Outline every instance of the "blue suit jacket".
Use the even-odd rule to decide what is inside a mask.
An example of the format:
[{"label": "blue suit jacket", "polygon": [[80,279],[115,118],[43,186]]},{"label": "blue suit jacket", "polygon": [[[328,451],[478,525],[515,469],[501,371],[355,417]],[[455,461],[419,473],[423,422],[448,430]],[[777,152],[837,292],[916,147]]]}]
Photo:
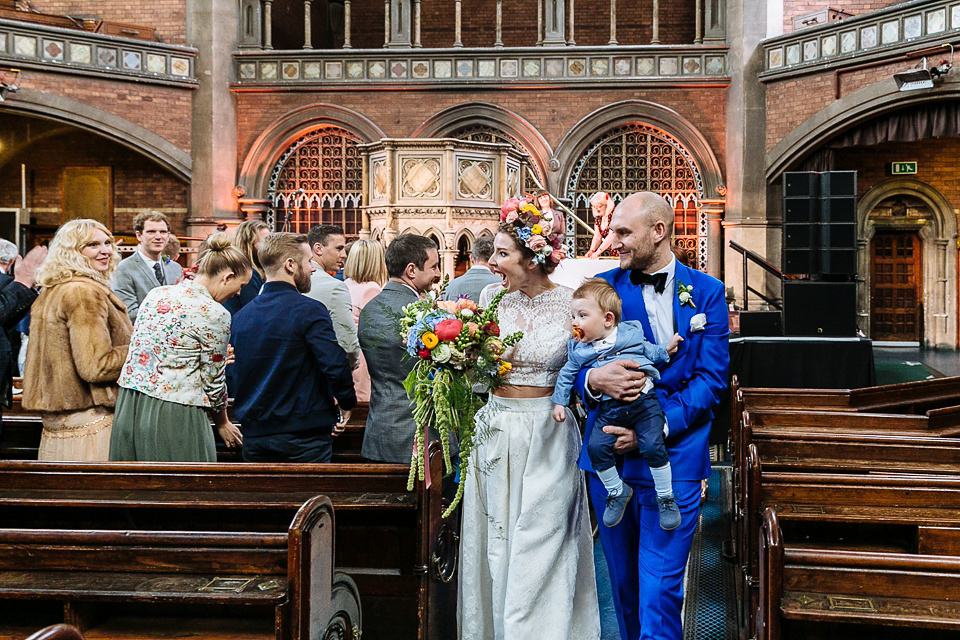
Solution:
[{"label": "blue suit jacket", "polygon": [[[723,283],[710,276],[676,263],[675,282],[693,286],[692,298],[696,308],[679,304],[679,299],[674,296],[674,314],[676,329],[683,339],[669,364],[661,368],[661,377],[656,386],[659,401],[667,419],[669,434],[666,444],[674,481],[698,481],[709,476],[710,468],[708,440],[714,407],[727,386],[729,325]],[[631,283],[628,271],[618,268],[598,275],[613,285],[622,300],[624,319],[641,321],[647,341],[654,341],[640,287]],[[653,483],[649,468],[643,457],[632,451],[624,457],[621,473],[624,480],[636,483]],[[690,323],[693,316],[701,313],[706,315],[706,327],[700,331],[691,331]],[[585,449],[581,452],[580,467],[587,471],[593,471]],[[597,413],[592,411],[587,422],[587,439]],[[579,374],[577,387],[583,396],[584,369]]]}]

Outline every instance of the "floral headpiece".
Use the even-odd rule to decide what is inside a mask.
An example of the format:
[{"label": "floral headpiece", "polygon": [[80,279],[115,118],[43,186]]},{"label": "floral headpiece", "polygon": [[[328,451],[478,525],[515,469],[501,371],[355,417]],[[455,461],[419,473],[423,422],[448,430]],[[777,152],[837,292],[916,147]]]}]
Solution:
[{"label": "floral headpiece", "polygon": [[566,257],[566,252],[560,235],[552,233],[553,225],[553,219],[552,214],[548,212],[544,213],[540,212],[529,197],[511,198],[504,202],[501,208],[500,222],[513,227],[512,231],[524,245],[534,253],[534,263],[543,264],[548,261],[557,264]]}]

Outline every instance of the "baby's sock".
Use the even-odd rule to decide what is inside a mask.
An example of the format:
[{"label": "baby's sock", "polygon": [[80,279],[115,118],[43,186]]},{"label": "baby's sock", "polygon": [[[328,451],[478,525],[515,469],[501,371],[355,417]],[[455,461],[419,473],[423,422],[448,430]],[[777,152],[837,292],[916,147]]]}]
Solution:
[{"label": "baby's sock", "polygon": [[653,479],[656,493],[658,498],[662,498],[673,497],[672,482],[672,475],[669,461],[666,465],[656,468],[651,468],[651,472]]},{"label": "baby's sock", "polygon": [[608,469],[596,472],[607,491],[609,495],[614,496],[620,495],[623,491],[623,483],[619,475],[617,468],[615,466]]}]

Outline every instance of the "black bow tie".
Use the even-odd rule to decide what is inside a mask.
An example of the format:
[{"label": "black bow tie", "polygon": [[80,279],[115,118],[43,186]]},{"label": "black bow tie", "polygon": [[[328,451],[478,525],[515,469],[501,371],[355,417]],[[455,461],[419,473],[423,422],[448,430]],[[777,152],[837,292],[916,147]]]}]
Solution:
[{"label": "black bow tie", "polygon": [[667,273],[663,272],[652,274],[648,274],[636,269],[630,271],[630,276],[631,282],[635,285],[652,285],[657,294],[661,294],[665,290],[667,279]]}]

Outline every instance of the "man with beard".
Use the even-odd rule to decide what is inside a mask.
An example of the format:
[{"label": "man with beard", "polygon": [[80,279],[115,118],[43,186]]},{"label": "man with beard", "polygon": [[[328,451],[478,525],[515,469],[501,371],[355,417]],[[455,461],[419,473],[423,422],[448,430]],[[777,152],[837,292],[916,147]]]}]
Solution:
[{"label": "man with beard", "polygon": [[243,426],[243,460],[254,462],[329,462],[332,455],[332,437],[342,431],[356,402],[351,369],[344,351],[338,344],[330,316],[322,303],[302,295],[311,289],[312,255],[306,236],[289,233],[274,233],[263,239],[257,249],[266,277],[262,292],[234,316],[230,341],[235,350],[235,415]]},{"label": "man with beard", "polygon": [[[624,640],[653,639],[681,640],[682,634],[683,573],[699,517],[701,480],[710,476],[708,441],[714,408],[727,384],[729,329],[723,282],[678,263],[671,250],[674,215],[672,207],[657,194],[646,192],[629,195],[615,210],[609,226],[614,239],[611,247],[619,253],[621,267],[598,275],[612,284],[622,300],[623,319],[641,321],[647,341],[661,344],[676,332],[682,337],[679,350],[662,369],[655,389],[666,420],[664,427],[665,443],[671,464],[674,495],[682,517],[682,525],[667,532],[658,525],[658,503],[650,469],[643,457],[636,454],[636,433],[624,425],[594,425],[595,411],[587,422],[587,432],[596,427],[618,437],[613,449],[624,456],[620,462],[621,478],[636,492],[621,522],[616,527],[600,527],[600,536],[609,568],[621,636]],[[623,359],[579,374],[585,397],[597,399],[602,395],[623,401],[636,400],[644,387],[645,377],[635,362]],[[592,469],[584,448],[579,464],[587,473],[589,491],[599,520],[602,516],[607,492]]]}]

